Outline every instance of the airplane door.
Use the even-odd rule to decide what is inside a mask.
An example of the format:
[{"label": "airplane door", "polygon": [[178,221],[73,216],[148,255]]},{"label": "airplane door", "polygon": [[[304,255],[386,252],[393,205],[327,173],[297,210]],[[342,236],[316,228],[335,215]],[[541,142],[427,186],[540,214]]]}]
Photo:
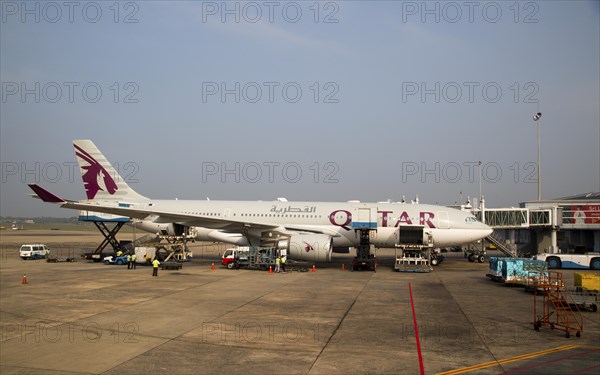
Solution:
[{"label": "airplane door", "polygon": [[358,222],[365,223],[369,223],[372,221],[371,218],[371,209],[369,208],[360,208],[360,206],[357,210],[357,216],[356,221]]},{"label": "airplane door", "polygon": [[365,204],[353,207],[352,220],[351,226],[355,229],[362,229],[364,228],[377,229],[377,207],[370,207]]},{"label": "airplane door", "polygon": [[448,229],[449,227],[449,223],[448,212],[446,211],[439,211],[438,214],[438,228],[444,229]]},{"label": "airplane door", "polygon": [[231,215],[231,208],[225,208],[224,211],[223,216],[225,219],[229,219]]}]

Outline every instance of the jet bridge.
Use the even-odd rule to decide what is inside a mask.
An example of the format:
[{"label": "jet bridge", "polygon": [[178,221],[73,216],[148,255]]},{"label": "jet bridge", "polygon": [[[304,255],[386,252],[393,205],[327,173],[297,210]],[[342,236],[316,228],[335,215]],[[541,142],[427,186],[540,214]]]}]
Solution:
[{"label": "jet bridge", "polygon": [[557,207],[551,207],[547,208],[536,209],[522,208],[501,208],[489,209],[485,208],[477,210],[476,214],[481,221],[495,229],[517,229],[534,227],[549,228],[559,226],[556,215]]},{"label": "jet bridge", "polygon": [[[543,207],[531,208],[486,208],[484,199],[481,208],[472,211],[480,221],[488,225],[494,229],[534,229],[550,232],[551,249],[557,249],[557,232],[561,225],[562,209],[557,205],[551,205]],[[495,245],[499,251],[510,257],[516,257],[517,253],[515,248],[511,248],[503,243],[491,234],[485,239],[489,242]],[[469,261],[480,260],[485,253],[483,249],[477,254],[474,253],[469,256]]]}]

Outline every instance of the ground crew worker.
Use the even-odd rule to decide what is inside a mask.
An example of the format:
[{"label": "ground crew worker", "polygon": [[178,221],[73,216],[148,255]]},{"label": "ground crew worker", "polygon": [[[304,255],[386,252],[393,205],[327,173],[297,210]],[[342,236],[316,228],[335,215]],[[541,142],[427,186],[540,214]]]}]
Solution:
[{"label": "ground crew worker", "polygon": [[132,267],[131,256],[128,252],[127,256],[128,268],[129,269],[133,268]]},{"label": "ground crew worker", "polygon": [[276,256],[276,264],[274,272],[277,273],[281,272],[280,271],[280,267],[281,259],[279,254],[277,255]]},{"label": "ground crew worker", "polygon": [[132,267],[130,268],[135,269],[136,269],[136,260],[137,258],[135,253],[131,255],[131,263]]},{"label": "ground crew worker", "polygon": [[156,257],[152,263],[153,268],[153,272],[152,276],[156,276],[157,277],[158,272],[158,268],[160,264],[160,263]]},{"label": "ground crew worker", "polygon": [[286,272],[286,263],[287,259],[286,255],[283,255],[281,258],[281,266],[282,272]]}]

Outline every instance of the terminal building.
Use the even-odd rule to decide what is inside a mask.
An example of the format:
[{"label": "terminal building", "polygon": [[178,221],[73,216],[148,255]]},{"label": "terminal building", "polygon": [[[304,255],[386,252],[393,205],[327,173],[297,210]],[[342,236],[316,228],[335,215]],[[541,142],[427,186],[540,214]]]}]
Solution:
[{"label": "terminal building", "polygon": [[[549,200],[524,202],[520,206],[524,208],[536,209],[547,207],[553,208],[557,214],[557,233],[555,247],[556,245],[561,253],[573,253],[600,252],[600,192],[596,192]],[[543,250],[552,249],[552,236],[548,236],[546,231],[541,231],[537,237],[538,249]]]},{"label": "terminal building", "polygon": [[519,208],[486,208],[484,204],[476,212],[480,220],[494,228],[494,235],[500,240],[513,252],[522,256],[529,256],[541,253],[573,253],[600,252],[600,192],[596,192],[549,200],[531,201],[521,203]]}]

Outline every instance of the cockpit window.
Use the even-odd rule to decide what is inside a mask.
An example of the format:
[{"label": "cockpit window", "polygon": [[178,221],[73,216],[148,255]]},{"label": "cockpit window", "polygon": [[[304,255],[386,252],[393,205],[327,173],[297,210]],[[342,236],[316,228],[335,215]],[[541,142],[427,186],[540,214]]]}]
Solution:
[{"label": "cockpit window", "polygon": [[478,221],[474,216],[470,216],[465,218],[465,222],[469,223],[473,223]]}]

